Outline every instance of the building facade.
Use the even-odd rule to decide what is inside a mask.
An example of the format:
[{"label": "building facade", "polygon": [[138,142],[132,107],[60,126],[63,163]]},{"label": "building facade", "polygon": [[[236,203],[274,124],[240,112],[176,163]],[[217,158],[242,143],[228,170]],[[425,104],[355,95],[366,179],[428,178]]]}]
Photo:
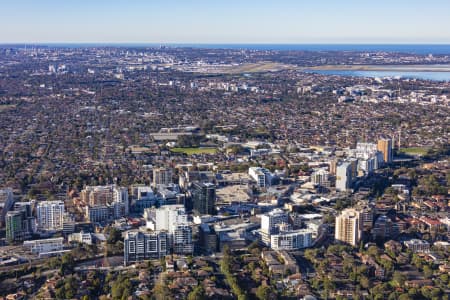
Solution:
[{"label": "building facade", "polygon": [[340,215],[336,217],[335,232],[335,239],[342,242],[349,244],[353,246],[358,246],[361,239],[362,238],[363,226],[362,218],[359,211],[353,208],[349,208],[342,211]]},{"label": "building facade", "polygon": [[124,264],[126,265],[143,260],[159,258],[166,256],[168,252],[167,241],[167,236],[166,232],[160,231],[144,231],[129,231],[125,233],[124,246]]},{"label": "building facade", "polygon": [[195,182],[193,185],[192,195],[193,207],[194,212],[198,215],[205,214],[215,215],[216,213],[215,209],[216,193],[216,188],[214,184],[210,183],[202,183]]},{"label": "building facade", "polygon": [[172,170],[167,168],[157,168],[153,169],[153,186],[155,187],[158,185],[170,185],[168,184],[172,183]]},{"label": "building facade", "polygon": [[38,230],[45,231],[57,231],[63,229],[64,217],[64,201],[44,201],[37,204],[36,212],[37,218],[37,226]]},{"label": "building facade", "polygon": [[352,164],[348,162],[344,162],[338,166],[336,172],[336,190],[339,191],[347,191],[351,189],[352,185]]}]

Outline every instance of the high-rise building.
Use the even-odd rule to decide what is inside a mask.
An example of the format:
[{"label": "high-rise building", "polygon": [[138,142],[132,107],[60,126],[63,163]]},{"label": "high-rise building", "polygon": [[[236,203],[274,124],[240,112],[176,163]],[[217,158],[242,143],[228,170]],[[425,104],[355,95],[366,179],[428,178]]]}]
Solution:
[{"label": "high-rise building", "polygon": [[166,230],[172,233],[178,225],[184,225],[188,224],[187,217],[184,206],[182,205],[164,205],[158,208],[146,209],[147,221],[147,227],[153,230]]},{"label": "high-rise building", "polygon": [[24,239],[23,216],[23,212],[19,211],[9,211],[6,215],[6,240],[10,243]]},{"label": "high-rise building", "polygon": [[39,230],[48,231],[55,231],[63,229],[64,215],[64,201],[44,201],[37,204],[37,222]]},{"label": "high-rise building", "polygon": [[130,263],[155,258],[159,258],[163,257],[167,254],[168,250],[167,243],[167,236],[166,232],[162,231],[129,231],[125,233],[124,246],[124,264],[126,265]]},{"label": "high-rise building", "polygon": [[32,215],[31,204],[30,202],[16,202],[14,205],[14,210],[7,213],[6,218],[6,238],[8,242],[12,242],[19,241],[23,240],[31,236],[35,229],[34,227],[35,219]]},{"label": "high-rise building", "polygon": [[388,164],[392,162],[393,160],[392,141],[391,139],[387,138],[383,138],[379,140],[378,139],[377,147],[378,151],[382,152],[383,154],[383,158],[385,163]]},{"label": "high-rise building", "polygon": [[337,167],[336,176],[336,190],[339,191],[347,191],[351,189],[352,185],[352,179],[353,181],[352,174],[353,170],[352,168],[352,164],[348,162],[344,162]]},{"label": "high-rise building", "polygon": [[203,252],[208,254],[216,252],[218,248],[218,237],[214,229],[214,227],[206,223],[204,223],[199,226],[199,244],[200,248]]},{"label": "high-rise building", "polygon": [[153,169],[153,186],[155,187],[158,185],[170,185],[168,184],[172,183],[172,170],[167,168],[157,168]]},{"label": "high-rise building", "polygon": [[188,254],[192,255],[194,249],[193,245],[192,234],[192,228],[188,225],[178,225],[170,235],[169,237],[170,243],[173,249],[173,253],[178,254]]},{"label": "high-rise building", "polygon": [[167,231],[168,235],[168,245],[172,248],[174,253],[179,254],[192,254],[193,250],[192,229],[189,225],[185,211],[184,205],[164,205],[158,208],[146,209],[145,212],[145,216],[147,220],[147,228],[157,231]]},{"label": "high-rise building", "polygon": [[215,185],[211,183],[202,183],[195,182],[193,185],[192,195],[193,205],[193,210],[197,215],[206,214],[214,215],[215,213],[216,189]]},{"label": "high-rise building", "polygon": [[144,209],[149,208],[154,205],[157,201],[157,198],[152,189],[150,186],[138,185],[136,185],[131,187],[131,194],[133,198],[133,204],[132,202],[133,211],[136,212],[143,213]]},{"label": "high-rise building", "polygon": [[334,159],[332,160],[331,160],[329,164],[330,164],[329,167],[329,172],[331,175],[335,175],[337,170],[338,160]]},{"label": "high-rise building", "polygon": [[335,232],[335,239],[354,246],[357,246],[362,237],[362,233],[363,227],[362,219],[359,211],[353,208],[349,208],[342,211],[340,215],[336,217]]},{"label": "high-rise building", "polygon": [[255,180],[257,184],[259,187],[263,187],[270,186],[272,182],[273,177],[272,173],[268,170],[264,168],[256,167],[250,167],[248,172],[250,177],[254,180]]},{"label": "high-rise building", "polygon": [[311,175],[311,181],[314,185],[328,187],[330,186],[329,177],[329,172],[325,170],[321,169],[320,169],[316,171],[314,171]]},{"label": "high-rise building", "polygon": [[11,188],[7,188],[5,189],[0,189],[0,227],[1,227],[5,224],[5,220],[6,214],[13,206],[14,202],[12,189]]},{"label": "high-rise building", "polygon": [[105,186],[86,186],[81,192],[81,199],[86,205],[86,219],[93,221],[103,221],[110,218],[116,219],[129,215],[129,206],[128,189],[124,187],[120,187],[116,185],[107,185]]},{"label": "high-rise building", "polygon": [[289,221],[288,214],[284,211],[280,209],[274,209],[268,213],[261,216],[261,232],[265,233],[266,234],[273,234],[278,232],[278,225],[283,224],[288,224]]}]

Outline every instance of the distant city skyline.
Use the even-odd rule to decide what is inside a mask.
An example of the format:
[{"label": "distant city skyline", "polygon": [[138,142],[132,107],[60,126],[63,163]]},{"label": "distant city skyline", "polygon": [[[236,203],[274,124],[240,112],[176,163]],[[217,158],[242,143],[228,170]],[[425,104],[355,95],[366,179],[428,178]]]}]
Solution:
[{"label": "distant city skyline", "polygon": [[427,1],[411,0],[390,1],[386,0],[372,1],[351,0],[341,1],[322,0],[318,1],[303,1],[283,0],[277,1],[259,0],[239,1],[235,0],[221,1],[194,0],[190,1],[99,0],[95,1],[79,0],[58,1],[54,0],[16,0],[3,2],[0,12],[0,43],[212,43],[256,43],[291,44],[314,43],[377,43],[400,44],[410,43],[429,44],[450,44],[450,2],[445,0],[431,0]]}]

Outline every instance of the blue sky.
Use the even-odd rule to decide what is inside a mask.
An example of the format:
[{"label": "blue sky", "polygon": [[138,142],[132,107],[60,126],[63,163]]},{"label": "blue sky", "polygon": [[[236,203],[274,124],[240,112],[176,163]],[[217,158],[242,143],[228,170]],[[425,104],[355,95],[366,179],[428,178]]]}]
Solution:
[{"label": "blue sky", "polygon": [[450,43],[450,0],[271,0],[226,0],[82,0],[0,0],[0,43],[37,42],[110,42],[173,43]]}]

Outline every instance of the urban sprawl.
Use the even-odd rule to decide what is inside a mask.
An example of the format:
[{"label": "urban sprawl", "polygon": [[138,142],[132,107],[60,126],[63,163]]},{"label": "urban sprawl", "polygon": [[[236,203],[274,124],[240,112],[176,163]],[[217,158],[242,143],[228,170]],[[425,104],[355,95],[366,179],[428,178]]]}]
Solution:
[{"label": "urban sprawl", "polygon": [[291,51],[165,47],[64,47],[0,46],[0,299],[404,299],[448,299],[450,292],[450,144],[450,82],[389,77],[379,78],[327,75],[314,70],[331,66],[429,66],[450,64],[450,56],[383,52]]}]

